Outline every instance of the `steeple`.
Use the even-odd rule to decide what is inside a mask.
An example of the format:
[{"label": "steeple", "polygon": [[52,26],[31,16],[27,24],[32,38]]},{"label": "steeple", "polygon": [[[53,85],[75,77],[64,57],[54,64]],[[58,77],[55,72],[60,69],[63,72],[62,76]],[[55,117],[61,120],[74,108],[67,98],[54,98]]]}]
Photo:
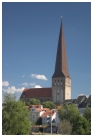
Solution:
[{"label": "steeple", "polygon": [[64,33],[62,21],[62,17],[61,16],[61,21],[60,30],[58,44],[57,53],[56,57],[55,70],[53,75],[52,78],[61,77],[66,77],[70,78],[70,76],[68,70],[68,66],[66,52],[66,46],[65,42]]}]

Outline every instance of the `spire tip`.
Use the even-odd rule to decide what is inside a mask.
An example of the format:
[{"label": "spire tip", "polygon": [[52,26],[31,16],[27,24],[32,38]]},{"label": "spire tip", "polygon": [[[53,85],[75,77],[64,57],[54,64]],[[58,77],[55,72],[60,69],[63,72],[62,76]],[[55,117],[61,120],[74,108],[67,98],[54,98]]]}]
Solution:
[{"label": "spire tip", "polygon": [[63,16],[61,14],[61,20]]}]

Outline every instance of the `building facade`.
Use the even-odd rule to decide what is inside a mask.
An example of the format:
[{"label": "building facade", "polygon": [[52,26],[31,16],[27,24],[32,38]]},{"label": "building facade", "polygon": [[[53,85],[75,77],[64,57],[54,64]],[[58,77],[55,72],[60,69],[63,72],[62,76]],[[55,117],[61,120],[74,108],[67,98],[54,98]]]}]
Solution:
[{"label": "building facade", "polygon": [[57,52],[56,59],[55,68],[54,73],[52,77],[52,87],[50,88],[43,88],[31,89],[33,88],[29,89],[24,89],[23,93],[21,95],[20,99],[22,99],[26,101],[30,99],[31,98],[35,98],[40,100],[41,102],[46,101],[53,101],[55,103],[63,103],[63,101],[67,99],[71,99],[71,79],[68,69],[68,65],[66,51],[66,46],[65,42],[64,33],[62,22],[62,18],[61,20],[60,31],[59,36]]}]

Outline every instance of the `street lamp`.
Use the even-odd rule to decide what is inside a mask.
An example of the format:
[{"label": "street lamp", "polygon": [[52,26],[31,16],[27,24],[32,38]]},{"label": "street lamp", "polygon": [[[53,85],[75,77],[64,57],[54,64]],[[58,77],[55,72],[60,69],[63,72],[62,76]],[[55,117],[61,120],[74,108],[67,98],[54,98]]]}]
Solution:
[{"label": "street lamp", "polygon": [[52,133],[52,113],[51,115],[51,135]]}]

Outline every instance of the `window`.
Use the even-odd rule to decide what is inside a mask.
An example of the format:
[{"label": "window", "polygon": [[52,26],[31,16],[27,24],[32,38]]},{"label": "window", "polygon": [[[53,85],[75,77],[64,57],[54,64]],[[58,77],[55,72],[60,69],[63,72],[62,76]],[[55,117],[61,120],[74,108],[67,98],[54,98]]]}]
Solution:
[{"label": "window", "polygon": [[61,86],[62,84],[62,79],[61,81]]},{"label": "window", "polygon": [[58,94],[59,96],[59,93]]},{"label": "window", "polygon": [[55,81],[55,86],[56,84],[56,79]]},{"label": "window", "polygon": [[33,112],[35,109],[32,109]]}]

